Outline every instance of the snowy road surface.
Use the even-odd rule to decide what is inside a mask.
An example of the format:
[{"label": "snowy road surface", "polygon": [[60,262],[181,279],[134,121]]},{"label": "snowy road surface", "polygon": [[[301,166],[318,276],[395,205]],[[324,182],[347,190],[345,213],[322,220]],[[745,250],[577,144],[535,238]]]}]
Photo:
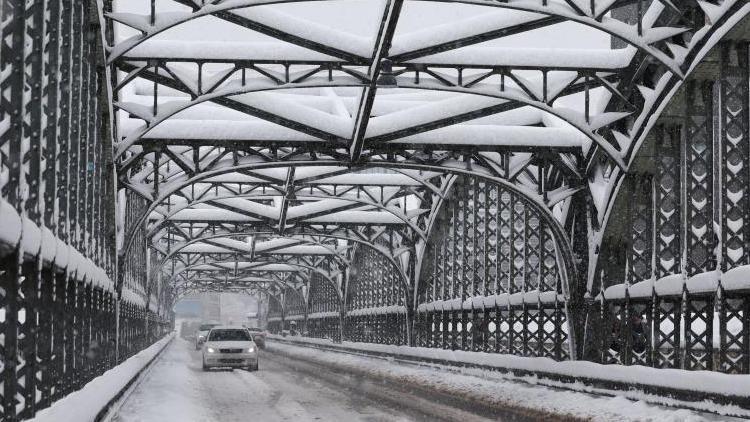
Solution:
[{"label": "snowy road surface", "polygon": [[[243,370],[202,372],[199,352],[194,351],[191,344],[178,337],[167,349],[159,360],[132,391],[112,420],[116,422],[174,422],[307,421],[360,421],[487,420],[474,415],[429,403],[411,402],[408,409],[395,407],[386,403],[394,403],[398,398],[383,400],[383,396],[397,394],[363,379],[355,380],[351,389],[323,380],[332,374],[320,374],[318,368],[305,363],[265,353],[261,356],[260,371],[251,373]],[[436,411],[442,417],[435,419]]]}]

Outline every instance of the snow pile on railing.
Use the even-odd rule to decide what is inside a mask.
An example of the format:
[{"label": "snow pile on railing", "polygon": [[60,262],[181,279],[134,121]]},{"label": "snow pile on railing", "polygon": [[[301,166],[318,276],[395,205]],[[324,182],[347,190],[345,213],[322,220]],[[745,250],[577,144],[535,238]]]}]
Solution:
[{"label": "snow pile on railing", "polygon": [[303,314],[299,314],[297,315],[286,315],[284,319],[287,321],[290,321],[301,320],[305,319],[305,315]]},{"label": "snow pile on railing", "polygon": [[0,243],[3,249],[12,250],[20,247],[22,252],[30,258],[40,256],[45,264],[52,265],[61,270],[65,270],[75,279],[93,284],[107,291],[113,290],[114,284],[103,269],[98,266],[90,259],[85,257],[75,248],[56,237],[52,231],[45,227],[40,227],[26,217],[21,217],[9,203],[0,198]]},{"label": "snow pile on railing", "polygon": [[330,311],[328,312],[321,312],[311,313],[307,315],[308,320],[311,319],[319,319],[326,318],[337,317],[341,314],[337,311]]},{"label": "snow pile on railing", "polygon": [[631,298],[647,298],[655,294],[659,296],[680,296],[685,291],[696,294],[717,292],[719,285],[726,291],[750,290],[750,265],[735,267],[723,273],[719,270],[705,272],[689,277],[683,274],[674,274],[663,277],[657,280],[653,278],[630,285],[623,283],[608,287],[601,295],[605,300],[613,300],[624,299],[627,295]]},{"label": "snow pile on railing", "polygon": [[540,292],[537,290],[532,290],[527,292],[520,292],[511,294],[505,293],[496,295],[467,297],[467,299],[457,298],[446,300],[441,300],[420,304],[417,309],[418,312],[430,312],[451,311],[481,309],[492,308],[496,307],[503,308],[508,308],[512,306],[519,306],[525,304],[535,306],[541,304],[552,304],[556,302],[560,303],[565,301],[564,296],[553,291]]},{"label": "snow pile on railing", "polygon": [[123,285],[121,296],[122,300],[145,308],[146,302],[143,296]]},{"label": "snow pile on railing", "polygon": [[175,334],[169,334],[149,347],[91,381],[81,389],[70,394],[54,403],[50,407],[40,411],[31,422],[93,422],[99,413],[109,405],[111,400],[117,396],[166,346]]},{"label": "snow pile on railing", "polygon": [[349,316],[353,317],[360,316],[383,315],[390,314],[406,314],[406,307],[402,305],[389,305],[391,306],[374,307],[370,308],[354,309],[346,312],[345,316]]}]

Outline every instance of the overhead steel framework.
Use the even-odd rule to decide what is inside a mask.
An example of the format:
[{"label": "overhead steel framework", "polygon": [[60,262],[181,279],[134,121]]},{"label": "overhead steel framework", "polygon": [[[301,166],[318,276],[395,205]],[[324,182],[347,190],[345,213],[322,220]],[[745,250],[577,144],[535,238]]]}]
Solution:
[{"label": "overhead steel framework", "polygon": [[742,373],[750,372],[750,137],[747,2],[738,0],[683,1],[651,0],[374,0],[161,0],[2,0],[0,155],[0,267],[2,420],[24,419],[156,340],[172,326],[172,305],[190,292],[241,292],[269,299],[268,327],[275,332],[294,329],[313,337],[618,363]]}]

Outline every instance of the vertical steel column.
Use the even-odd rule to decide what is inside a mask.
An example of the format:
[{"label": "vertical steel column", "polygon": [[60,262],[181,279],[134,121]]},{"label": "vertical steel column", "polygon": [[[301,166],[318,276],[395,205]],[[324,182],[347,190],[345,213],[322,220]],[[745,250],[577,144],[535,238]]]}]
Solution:
[{"label": "vertical steel column", "polygon": [[69,243],[78,250],[82,251],[82,247],[79,222],[79,217],[82,212],[79,202],[81,186],[81,164],[80,151],[83,140],[81,134],[81,112],[82,62],[82,51],[83,35],[80,30],[82,23],[82,10],[83,6],[81,2],[75,2],[71,5],[72,15],[71,39],[72,51],[72,67],[70,81],[71,103],[70,118],[69,159],[68,164],[69,168],[68,199]]},{"label": "vertical steel column", "polygon": [[63,384],[62,395],[66,395],[75,390],[76,376],[75,354],[78,352],[75,334],[77,330],[75,325],[76,321],[75,312],[76,314],[77,297],[76,282],[72,277],[70,273],[66,277],[66,299],[64,317],[65,315],[65,370],[63,376]]},{"label": "vertical steel column", "polygon": [[50,264],[42,271],[38,317],[39,317],[37,340],[37,354],[40,364],[37,381],[38,387],[40,394],[38,408],[44,408],[51,404],[50,396],[55,372],[52,347],[52,341],[54,333],[53,314],[55,310],[54,299],[54,289],[56,281],[54,272]]},{"label": "vertical steel column", "polygon": [[656,144],[656,157],[655,206],[656,220],[655,250],[656,260],[655,277],[658,279],[667,275],[679,273],[681,269],[681,233],[680,226],[682,210],[680,194],[681,189],[680,129],[677,125],[666,127],[657,125],[654,129]]},{"label": "vertical steel column", "polygon": [[17,402],[16,395],[19,389],[18,384],[17,368],[19,363],[18,330],[18,286],[20,259],[18,252],[5,256],[0,262],[0,268],[4,268],[0,273],[0,286],[2,293],[0,304],[5,311],[5,317],[0,326],[3,330],[2,358],[3,360],[0,375],[2,382],[2,412],[3,420],[16,420],[16,406]]},{"label": "vertical steel column", "polygon": [[[56,200],[58,163],[57,162],[58,135],[57,122],[58,109],[60,37],[60,0],[46,0],[46,39],[43,94],[45,100],[42,106],[47,121],[42,130],[44,142],[42,153],[45,163],[42,167],[43,191],[43,217],[44,225],[56,234],[57,230]],[[40,334],[39,349],[39,357],[43,364],[39,381],[41,393],[39,408],[47,407],[53,402],[57,387],[58,378],[61,370],[59,366],[63,353],[58,354],[57,344],[61,339],[60,325],[56,323],[59,309],[58,276],[55,271],[53,262],[42,271],[42,298],[39,317]]]},{"label": "vertical steel column", "polygon": [[59,91],[56,120],[50,115],[50,124],[55,126],[57,143],[56,169],[58,189],[50,193],[56,198],[58,210],[56,233],[61,240],[67,243],[70,239],[69,209],[70,165],[69,152],[70,146],[71,76],[72,8],[66,3],[59,11],[60,18],[59,47],[60,51],[58,85]]},{"label": "vertical steel column", "polygon": [[652,222],[653,218],[652,208],[653,204],[652,185],[652,176],[647,174],[641,174],[631,176],[632,195],[629,209],[630,232],[629,239],[629,271],[627,281],[632,284],[651,278],[652,274],[652,264],[653,238],[652,234],[653,226]]},{"label": "vertical steel column", "polygon": [[[1,109],[11,124],[0,139],[0,145],[8,144],[6,165],[8,169],[7,183],[0,190],[0,194],[18,211],[23,210],[19,188],[22,175],[22,159],[21,152],[23,120],[24,56],[24,35],[26,22],[24,16],[24,2],[20,0],[5,0],[2,4],[2,17],[6,23],[3,29],[2,45],[0,49],[0,71],[7,72],[0,85],[4,94],[0,98]],[[5,318],[0,324],[3,336],[3,342],[1,351],[3,362],[0,377],[3,386],[2,397],[2,418],[11,421],[16,420],[16,395],[18,391],[18,378],[16,370],[19,363],[18,326],[18,293],[20,272],[21,252],[17,250],[0,260],[0,285],[2,289],[2,305],[5,312]]]},{"label": "vertical steel column", "polygon": [[63,272],[55,274],[54,304],[53,309],[52,331],[53,335],[52,344],[52,362],[50,366],[52,373],[51,377],[52,391],[50,400],[54,401],[62,397],[64,386],[65,356],[65,340],[66,324],[65,324],[67,308],[66,307],[66,293],[67,275]]},{"label": "vertical steel column", "polygon": [[722,267],[724,271],[743,265],[750,264],[750,126],[750,116],[748,112],[750,105],[750,94],[748,66],[748,42],[725,42],[720,45],[721,51],[720,81],[721,107],[720,114],[721,118],[722,178],[722,243]]},{"label": "vertical steel column", "polygon": [[685,138],[686,144],[685,161],[685,196],[687,200],[684,219],[686,261],[687,265],[686,272],[688,276],[715,269],[713,217],[713,117],[713,103],[712,82],[706,81],[700,83],[692,80],[687,82],[686,91],[686,107]]},{"label": "vertical steel column", "polygon": [[83,275],[77,275],[75,283],[76,287],[76,295],[75,308],[74,312],[75,318],[75,324],[74,339],[76,352],[74,356],[75,368],[74,372],[75,376],[74,389],[80,389],[86,382],[86,354],[88,349],[86,342],[85,322],[86,314],[86,283],[82,281]]}]

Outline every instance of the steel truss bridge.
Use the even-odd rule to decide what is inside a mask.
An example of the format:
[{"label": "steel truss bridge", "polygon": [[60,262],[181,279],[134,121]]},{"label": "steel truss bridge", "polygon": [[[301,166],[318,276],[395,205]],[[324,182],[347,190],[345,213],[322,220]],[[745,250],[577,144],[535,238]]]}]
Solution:
[{"label": "steel truss bridge", "polygon": [[[525,0],[399,1],[191,0],[147,1],[2,0],[0,154],[0,420],[24,420],[155,341],[173,326],[172,304],[190,293],[237,291],[268,299],[268,327],[273,333],[294,328],[311,337],[614,363],[750,374],[750,134],[747,0]],[[577,31],[562,49],[554,38],[565,28]],[[232,40],[209,36],[217,28],[232,28]],[[319,16],[355,16],[356,25]],[[633,333],[646,331],[647,342],[638,345]],[[419,20],[435,11],[438,18],[428,25]]]}]

